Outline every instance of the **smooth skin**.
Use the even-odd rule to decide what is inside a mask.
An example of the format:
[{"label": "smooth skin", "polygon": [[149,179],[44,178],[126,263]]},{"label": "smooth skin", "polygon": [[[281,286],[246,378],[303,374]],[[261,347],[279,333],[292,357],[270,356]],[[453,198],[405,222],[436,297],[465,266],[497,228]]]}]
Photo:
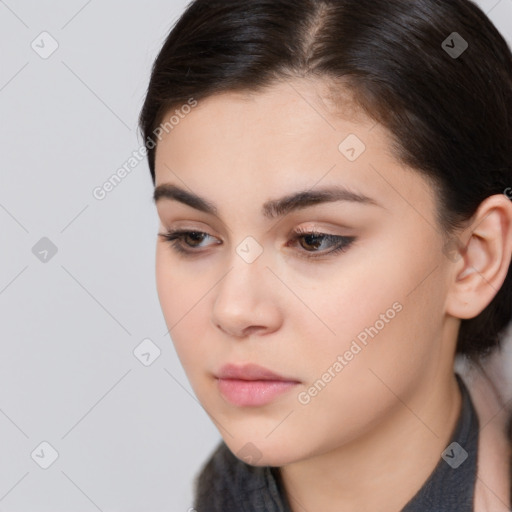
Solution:
[{"label": "smooth skin", "polygon": [[[448,444],[460,412],[461,397],[453,371],[456,338],[461,318],[473,318],[490,303],[505,279],[512,253],[512,202],[501,194],[486,199],[459,237],[461,250],[447,258],[446,239],[436,220],[436,199],[433,189],[420,173],[401,165],[392,154],[390,134],[347,102],[329,102],[323,82],[303,78],[281,83],[256,94],[224,93],[206,98],[158,143],[156,154],[156,186],[170,183],[206,199],[217,207],[217,215],[207,214],[175,200],[161,198],[157,203],[161,234],[177,227],[206,233],[201,239],[185,237],[180,244],[194,254],[183,256],[162,236],[158,237],[156,252],[156,280],[161,307],[175,347],[194,392],[234,454],[251,442],[261,455],[254,465],[279,466],[292,511],[319,510],[326,512],[347,510],[397,512],[412,498],[430,475]],[[251,362],[301,382],[272,403],[258,407],[236,407],[224,399],[218,391],[215,373],[226,363],[244,364]],[[303,190],[314,190],[337,185],[371,198],[377,205],[346,201],[317,204],[268,220],[261,212],[263,203]],[[403,307],[306,406],[298,401],[298,393],[307,391],[347,349],[358,334],[373,325],[397,301]],[[341,252],[329,254],[337,242],[296,237],[296,228],[355,239]],[[350,133],[355,135],[366,145],[363,153],[352,162],[338,148]],[[264,251],[250,264],[235,249],[250,235]]]}]

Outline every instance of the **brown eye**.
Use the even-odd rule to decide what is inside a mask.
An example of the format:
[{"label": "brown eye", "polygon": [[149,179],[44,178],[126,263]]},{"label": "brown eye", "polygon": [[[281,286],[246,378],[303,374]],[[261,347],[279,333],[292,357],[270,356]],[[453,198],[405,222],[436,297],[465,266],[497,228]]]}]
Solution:
[{"label": "brown eye", "polygon": [[[310,258],[319,256],[317,257],[338,253],[347,249],[355,239],[355,237],[350,237],[323,233],[315,231],[307,231],[299,229],[293,232],[297,235],[293,240],[294,242],[304,240],[305,244],[299,242],[300,245],[306,249],[301,252],[310,253],[303,256]],[[322,246],[322,241],[327,241],[329,245],[334,247],[333,249],[325,251],[318,251],[317,249]]]},{"label": "brown eye", "polygon": [[[182,240],[186,242],[186,244],[191,246],[192,247],[196,247],[195,243],[199,242],[199,243],[207,236],[209,236],[205,233],[197,232],[185,232],[183,236]],[[189,241],[190,240],[193,240],[192,244],[188,244],[187,237]]]},{"label": "brown eye", "polygon": [[[200,231],[180,230],[175,230],[164,233],[159,233],[159,236],[167,242],[169,242],[174,250],[181,254],[189,254],[200,253],[194,248],[200,247],[200,243],[208,237],[213,238],[208,234]],[[188,242],[192,240],[192,244]]]}]

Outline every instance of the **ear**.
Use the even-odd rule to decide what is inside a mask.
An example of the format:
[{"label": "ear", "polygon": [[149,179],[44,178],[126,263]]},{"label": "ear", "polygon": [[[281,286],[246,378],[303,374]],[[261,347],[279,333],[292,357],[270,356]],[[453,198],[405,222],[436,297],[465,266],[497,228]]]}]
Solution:
[{"label": "ear", "polygon": [[449,258],[454,262],[451,277],[449,289],[447,295],[446,312],[456,318],[465,319],[473,318],[482,312],[493,299],[501,287],[508,272],[512,256],[512,201],[504,194],[498,194],[486,198],[480,205],[469,224],[458,237],[457,243],[456,258]]}]

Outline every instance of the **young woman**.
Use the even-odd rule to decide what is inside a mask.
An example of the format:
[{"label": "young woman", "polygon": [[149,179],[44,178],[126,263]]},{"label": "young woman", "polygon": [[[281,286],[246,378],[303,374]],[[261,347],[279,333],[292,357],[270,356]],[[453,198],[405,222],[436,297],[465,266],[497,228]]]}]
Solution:
[{"label": "young woman", "polygon": [[[512,317],[512,146],[512,55],[502,36],[479,8],[468,0],[220,0],[193,0],[167,38],[155,62],[140,118],[160,221],[156,258],[157,289],[163,312],[178,355],[196,395],[224,438],[198,475],[194,507],[198,512],[407,511],[473,511],[477,502],[491,510],[510,509],[509,443],[504,436],[504,425],[488,430],[475,410],[474,396],[485,405],[487,391],[476,382],[472,394],[453,366],[456,355],[476,364],[497,353],[505,328]],[[476,490],[493,490],[477,501]],[[499,481],[507,484],[506,492],[494,489]]]}]

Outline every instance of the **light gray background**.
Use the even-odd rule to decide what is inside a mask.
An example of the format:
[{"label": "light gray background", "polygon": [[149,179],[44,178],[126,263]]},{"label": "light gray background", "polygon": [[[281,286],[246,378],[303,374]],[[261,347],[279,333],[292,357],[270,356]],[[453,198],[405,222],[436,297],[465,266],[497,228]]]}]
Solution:
[{"label": "light gray background", "polygon": [[[165,511],[186,512],[192,504],[192,479],[221,436],[194,397],[174,350],[159,305],[155,284],[154,263],[158,219],[151,199],[152,184],[145,159],[103,200],[96,199],[91,191],[102,184],[142,146],[136,128],[152,62],[169,30],[188,2],[181,0],[126,1],[116,0],[69,1],[0,0],[0,139],[2,159],[0,166],[0,224],[2,247],[0,254],[0,512]],[[512,0],[483,0],[479,2],[510,43],[512,39]],[[134,354],[134,349],[147,337],[162,353],[147,367]],[[43,263],[32,251],[35,245],[46,236],[58,250]],[[33,40],[41,52],[51,49],[52,40],[41,32],[47,31],[58,44],[56,52],[44,59],[31,47]],[[58,452],[58,458],[46,470],[39,466],[52,457],[45,440]]]}]

